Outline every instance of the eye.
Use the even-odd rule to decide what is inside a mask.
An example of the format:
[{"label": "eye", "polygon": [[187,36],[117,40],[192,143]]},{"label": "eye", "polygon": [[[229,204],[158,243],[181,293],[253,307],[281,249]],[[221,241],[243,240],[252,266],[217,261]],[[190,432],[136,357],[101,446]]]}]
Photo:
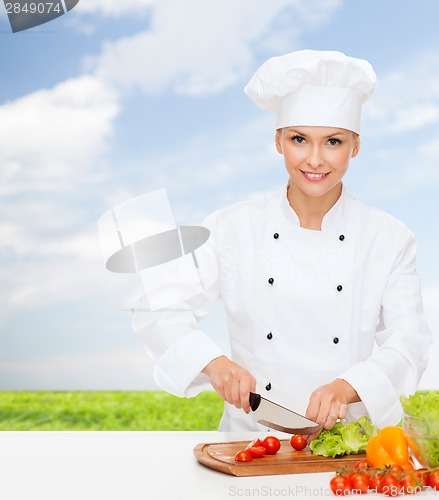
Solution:
[{"label": "eye", "polygon": [[335,146],[339,144],[341,144],[341,140],[334,138],[330,138],[328,141],[328,142],[331,146]]},{"label": "eye", "polygon": [[301,136],[297,135],[295,135],[290,139],[294,142],[298,143],[299,144],[303,144],[301,143],[305,142],[305,138]]}]

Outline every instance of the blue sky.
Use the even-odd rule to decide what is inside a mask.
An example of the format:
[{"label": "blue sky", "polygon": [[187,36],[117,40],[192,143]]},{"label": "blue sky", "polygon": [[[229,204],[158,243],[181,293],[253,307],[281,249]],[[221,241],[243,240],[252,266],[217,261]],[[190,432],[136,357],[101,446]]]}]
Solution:
[{"label": "blue sky", "polygon": [[[107,209],[132,197],[159,188],[166,188],[178,224],[197,224],[213,210],[255,195],[276,190],[287,180],[283,165],[273,146],[274,118],[255,107],[242,91],[254,71],[266,58],[299,49],[339,50],[370,61],[378,76],[378,88],[364,109],[361,153],[352,163],[344,183],[351,194],[406,221],[418,238],[418,267],[422,282],[425,307],[435,340],[430,366],[421,384],[431,388],[439,377],[439,269],[437,262],[439,217],[439,33],[437,27],[439,5],[435,0],[411,1],[285,0],[184,0],[81,0],[75,9],[50,23],[13,35],[2,3],[0,7],[0,285],[0,389],[154,389],[151,363],[131,328],[129,313],[119,311],[129,306],[142,291],[138,278],[112,274],[105,270],[98,242],[97,221]],[[219,304],[203,325],[221,346],[227,349],[225,320]]]}]

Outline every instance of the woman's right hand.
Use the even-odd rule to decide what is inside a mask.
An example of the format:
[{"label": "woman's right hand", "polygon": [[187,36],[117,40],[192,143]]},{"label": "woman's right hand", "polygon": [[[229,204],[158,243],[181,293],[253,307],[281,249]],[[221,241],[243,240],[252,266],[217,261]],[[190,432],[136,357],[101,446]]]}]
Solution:
[{"label": "woman's right hand", "polygon": [[202,371],[208,376],[215,391],[219,394],[222,399],[238,408],[242,408],[247,414],[250,412],[249,393],[256,391],[256,380],[247,370],[230,360],[225,356],[221,356],[211,361]]}]

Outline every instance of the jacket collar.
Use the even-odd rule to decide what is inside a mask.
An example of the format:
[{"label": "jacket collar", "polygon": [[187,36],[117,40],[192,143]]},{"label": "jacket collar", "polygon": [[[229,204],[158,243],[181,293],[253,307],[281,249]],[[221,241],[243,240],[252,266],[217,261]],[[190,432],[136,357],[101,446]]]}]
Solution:
[{"label": "jacket collar", "polygon": [[[345,216],[345,209],[348,197],[348,195],[343,184],[342,185],[342,192],[339,198],[332,208],[324,215],[322,222],[322,232],[331,228],[333,229],[341,224]],[[283,214],[289,223],[294,225],[300,228],[300,222],[296,213],[290,205],[287,197],[288,183],[281,192],[281,209]]]}]

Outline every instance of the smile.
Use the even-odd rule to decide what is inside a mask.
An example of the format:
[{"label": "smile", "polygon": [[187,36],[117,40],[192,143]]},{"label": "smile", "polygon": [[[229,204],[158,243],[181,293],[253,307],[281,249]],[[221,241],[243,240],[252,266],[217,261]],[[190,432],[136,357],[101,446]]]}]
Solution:
[{"label": "smile", "polygon": [[325,178],[329,175],[329,171],[328,173],[316,173],[300,170],[300,171],[304,176],[306,178],[311,181],[315,181],[314,182],[323,180]]}]

